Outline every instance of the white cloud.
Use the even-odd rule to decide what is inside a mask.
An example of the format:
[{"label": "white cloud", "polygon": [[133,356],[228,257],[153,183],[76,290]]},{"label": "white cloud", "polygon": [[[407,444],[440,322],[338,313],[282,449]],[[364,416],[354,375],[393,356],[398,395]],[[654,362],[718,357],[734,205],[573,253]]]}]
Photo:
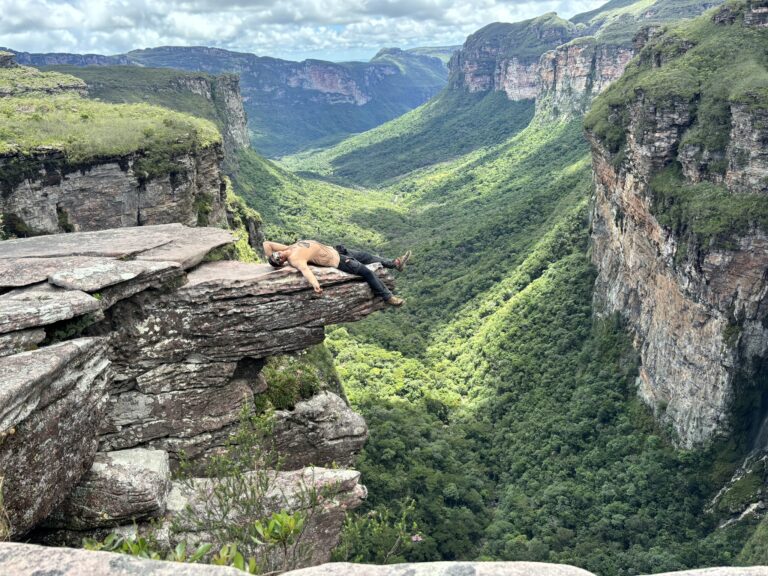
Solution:
[{"label": "white cloud", "polygon": [[367,59],[384,46],[410,47],[461,44],[468,35],[487,24],[499,21],[514,22],[554,10],[564,17],[599,6],[603,0],[202,0],[30,0],[0,0],[0,46],[31,52],[93,52],[109,54],[162,45],[205,45],[290,59],[316,58],[331,59]]}]

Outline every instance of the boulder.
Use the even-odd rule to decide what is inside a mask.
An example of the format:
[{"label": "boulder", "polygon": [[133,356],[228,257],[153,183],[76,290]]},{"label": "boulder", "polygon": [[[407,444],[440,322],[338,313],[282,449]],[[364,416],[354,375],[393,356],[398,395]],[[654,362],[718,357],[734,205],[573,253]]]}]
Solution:
[{"label": "boulder", "polygon": [[4,478],[4,506],[9,518],[12,536],[20,536],[44,519],[66,496],[90,468],[97,449],[97,429],[104,413],[109,362],[106,355],[106,342],[100,338],[83,338],[0,359],[0,432],[4,433],[0,443],[0,469]]},{"label": "boulder", "polygon": [[68,548],[55,548],[26,544],[0,542],[0,573],[17,576],[28,576],[45,574],[51,576],[123,576],[127,575],[158,576],[243,576],[243,572],[234,568],[201,564],[186,564],[171,562],[148,560],[115,553],[99,552]]},{"label": "boulder", "polygon": [[168,453],[158,450],[133,449],[97,454],[90,470],[66,499],[45,521],[45,527],[75,530],[84,530],[130,523],[144,518],[161,516],[165,512],[167,496],[171,486],[171,482]]},{"label": "boulder", "polygon": [[[257,508],[269,515],[273,512],[283,511],[294,512],[302,510],[308,513],[302,543],[306,545],[309,553],[308,557],[302,559],[302,564],[313,565],[329,561],[331,550],[337,546],[346,512],[359,506],[368,494],[365,487],[359,483],[360,473],[353,470],[317,468],[306,468],[301,470],[285,472],[265,471],[244,473],[254,491],[263,495]],[[155,534],[160,544],[169,547],[175,546],[177,542],[186,541],[190,543],[215,542],[213,535],[202,530],[197,518],[213,519],[230,524],[236,524],[251,520],[252,516],[243,516],[244,511],[252,513],[255,508],[246,504],[235,503],[225,514],[221,512],[222,507],[213,495],[221,479],[197,478],[186,482],[174,482],[168,501],[166,517]],[[317,493],[317,505],[310,506],[308,494]]]},{"label": "boulder", "polygon": [[351,409],[339,396],[330,392],[323,392],[296,404],[295,409],[288,411],[276,411],[273,435],[276,448],[283,458],[282,464],[285,469],[293,469],[313,464],[319,466],[327,466],[334,464],[345,466],[351,465],[367,439],[368,433],[367,425],[362,417]]}]

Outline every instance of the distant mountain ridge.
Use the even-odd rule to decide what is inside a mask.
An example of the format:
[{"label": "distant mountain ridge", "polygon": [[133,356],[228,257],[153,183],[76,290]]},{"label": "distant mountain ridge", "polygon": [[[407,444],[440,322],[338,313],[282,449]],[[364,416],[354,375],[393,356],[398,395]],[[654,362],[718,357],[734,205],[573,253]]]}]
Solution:
[{"label": "distant mountain ridge", "polygon": [[583,115],[594,98],[620,77],[636,51],[667,22],[698,15],[722,2],[709,0],[643,0],[631,2],[615,0],[594,11],[565,20],[553,12],[521,22],[489,24],[468,37],[461,50],[455,52],[449,62],[449,77],[446,89],[428,103],[395,120],[317,152],[303,153],[283,160],[285,165],[303,173],[316,173],[341,183],[369,186],[382,186],[413,171],[437,162],[449,160],[476,149],[499,144],[525,127],[535,113],[552,118],[568,118]]},{"label": "distant mountain ridge", "polygon": [[382,49],[370,62],[352,62],[336,63],[318,60],[293,61],[208,47],[160,47],[133,51],[115,56],[67,54],[63,53],[39,54],[16,52],[18,63],[35,66],[67,65],[74,66],[97,66],[128,65],[169,68],[214,74],[234,73],[239,75],[253,146],[268,156],[277,156],[337,141],[353,133],[362,132],[394,118],[427,101],[444,87],[448,73],[445,63],[447,48],[402,50],[395,48]]}]

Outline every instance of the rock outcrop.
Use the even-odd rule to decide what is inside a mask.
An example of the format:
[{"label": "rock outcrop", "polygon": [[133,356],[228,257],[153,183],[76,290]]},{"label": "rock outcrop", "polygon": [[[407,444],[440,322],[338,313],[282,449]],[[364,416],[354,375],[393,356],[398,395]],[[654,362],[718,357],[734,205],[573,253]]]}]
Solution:
[{"label": "rock outcrop", "polygon": [[78,531],[117,526],[152,517],[160,517],[165,513],[168,495],[171,489],[171,480],[168,453],[159,450],[132,449],[103,453],[97,453],[91,468],[65,500],[45,521],[45,527]]},{"label": "rock outcrop", "polygon": [[285,458],[283,465],[287,470],[305,466],[308,462],[320,466],[338,465],[345,466],[352,465],[355,456],[362,448],[368,436],[367,426],[363,418],[355,412],[337,395],[326,391],[296,404],[293,410],[283,410],[275,412],[275,424],[274,435],[276,447]]},{"label": "rock outcrop", "polygon": [[[306,527],[302,540],[307,556],[301,562],[306,565],[317,565],[330,560],[330,552],[338,543],[346,511],[358,507],[367,495],[365,487],[359,484],[360,472],[349,470],[314,468],[308,468],[289,472],[247,473],[258,477],[253,480],[253,484],[265,487],[262,504],[268,513],[282,511],[292,512],[303,511],[306,515]],[[213,535],[200,528],[199,518],[206,518],[238,525],[249,520],[241,515],[248,510],[233,506],[223,518],[220,509],[215,509],[217,502],[214,493],[218,479],[200,478],[189,482],[174,482],[168,501],[168,511],[163,522],[155,533],[160,542],[171,548],[181,541],[193,543],[215,541]],[[317,503],[312,502],[312,493],[317,494]]]},{"label": "rock outcrop", "polygon": [[4,507],[10,524],[11,535],[21,535],[40,522],[65,498],[91,466],[98,446],[97,432],[104,413],[109,362],[104,339],[82,338],[0,359],[0,435],[0,468],[3,478]]},{"label": "rock outcrop", "polygon": [[226,224],[226,187],[220,166],[223,156],[221,144],[214,144],[206,148],[188,151],[173,158],[172,164],[164,174],[150,179],[137,165],[143,155],[139,152],[119,157],[101,159],[85,165],[71,165],[60,152],[41,151],[30,156],[18,154],[0,156],[0,173],[20,174],[24,177],[3,179],[3,192],[0,196],[0,213],[4,214],[6,232],[21,236],[97,230],[127,226],[136,226],[179,222],[188,226]]},{"label": "rock outcrop", "polygon": [[[324,325],[356,320],[383,306],[361,279],[327,267],[314,272],[326,291],[318,298],[301,275],[292,269],[275,270],[269,266],[226,261],[202,262],[212,252],[221,256],[233,239],[225,230],[171,224],[11,240],[0,243],[0,291],[0,343],[6,356],[0,358],[0,435],[0,467],[5,478],[5,503],[14,536],[21,536],[61,506],[48,520],[49,527],[72,530],[91,529],[164,512],[168,462],[175,463],[182,449],[192,461],[224,446],[238,419],[239,407],[270,390],[259,371],[269,355],[298,350],[322,341]],[[279,415],[276,442],[289,450],[301,444],[304,462],[295,454],[292,463],[297,469],[312,463],[350,461],[344,450],[358,450],[366,436],[365,424],[334,395],[323,394]],[[285,422],[297,422],[308,435],[302,442]],[[25,348],[59,340],[67,341],[24,352]],[[391,280],[379,266],[377,271],[391,284]],[[340,528],[338,513],[330,523]]]},{"label": "rock outcrop", "polygon": [[[681,445],[688,447],[703,443],[735,423],[730,421],[737,400],[750,407],[738,414],[739,428],[757,430],[765,407],[760,404],[762,364],[768,352],[768,234],[758,223],[761,216],[743,202],[765,195],[766,168],[765,159],[765,103],[754,102],[745,108],[741,96],[713,103],[707,77],[702,74],[700,87],[692,90],[678,76],[677,57],[695,49],[702,61],[711,61],[726,68],[732,64],[714,60],[708,52],[747,34],[738,22],[727,23],[718,12],[712,18],[723,30],[715,45],[665,33],[652,40],[639,55],[634,75],[622,79],[617,89],[628,98],[624,103],[598,104],[587,119],[593,160],[595,199],[592,223],[592,258],[598,269],[595,291],[596,309],[602,314],[621,313],[635,337],[642,363],[638,385],[640,394],[661,420],[673,426]],[[719,210],[718,201],[732,209],[723,221],[713,214],[688,214],[689,194],[705,194],[704,189],[690,188],[705,182],[713,211]],[[727,124],[721,127],[718,149],[712,139],[701,138],[701,124],[709,130],[717,130],[697,102],[726,107]],[[640,70],[678,78],[661,93],[625,84],[635,82]],[[699,26],[711,26],[703,15]]]}]

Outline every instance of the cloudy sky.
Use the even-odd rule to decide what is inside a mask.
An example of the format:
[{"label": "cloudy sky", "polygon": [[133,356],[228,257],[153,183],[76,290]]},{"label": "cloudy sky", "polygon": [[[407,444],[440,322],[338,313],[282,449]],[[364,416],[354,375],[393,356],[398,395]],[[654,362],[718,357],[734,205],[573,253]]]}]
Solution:
[{"label": "cloudy sky", "polygon": [[469,34],[491,22],[513,22],[554,11],[566,18],[601,5],[604,0],[191,0],[0,0],[0,45],[21,51],[117,54],[134,49],[167,45],[191,46],[204,45],[295,60],[314,58],[330,60],[367,60],[382,47],[440,46],[461,44]]}]

